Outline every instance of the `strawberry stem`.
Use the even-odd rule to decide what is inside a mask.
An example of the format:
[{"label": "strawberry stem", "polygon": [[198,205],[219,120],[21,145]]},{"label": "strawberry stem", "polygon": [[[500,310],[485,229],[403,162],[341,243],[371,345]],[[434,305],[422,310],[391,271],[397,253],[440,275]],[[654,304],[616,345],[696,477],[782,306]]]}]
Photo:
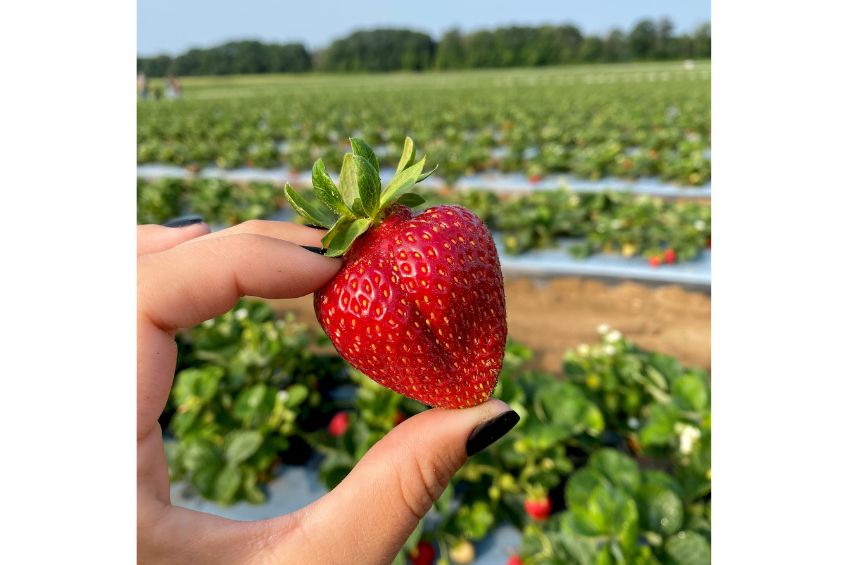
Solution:
[{"label": "strawberry stem", "polygon": [[395,174],[385,187],[381,185],[379,161],[372,148],[360,138],[350,138],[352,152],[345,154],[339,176],[338,187],[327,173],[322,159],[317,159],[312,170],[312,183],[316,201],[305,198],[297,192],[287,182],[284,188],[285,197],[294,210],[309,223],[330,229],[321,242],[328,248],[327,256],[336,257],[344,255],[357,238],[382,221],[385,210],[395,203],[413,207],[424,203],[424,198],[411,192],[414,185],[428,178],[438,167],[424,173],[425,156],[415,163],[415,147],[412,139],[406,136],[401,157]]}]

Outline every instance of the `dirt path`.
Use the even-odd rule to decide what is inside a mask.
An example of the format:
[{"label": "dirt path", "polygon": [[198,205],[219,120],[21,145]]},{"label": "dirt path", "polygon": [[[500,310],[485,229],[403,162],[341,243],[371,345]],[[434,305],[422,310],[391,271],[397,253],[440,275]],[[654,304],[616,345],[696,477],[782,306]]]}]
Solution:
[{"label": "dirt path", "polygon": [[[686,291],[676,286],[651,287],[629,282],[613,284],[583,278],[559,278],[548,280],[536,280],[525,278],[508,278],[505,283],[509,332],[514,339],[532,348],[539,356],[539,366],[549,371],[559,371],[564,350],[585,343],[597,342],[597,325],[605,323],[618,330],[638,345],[674,356],[686,365],[695,365],[709,369],[711,349],[711,304],[709,296],[699,292]],[[317,326],[310,296],[295,300],[272,301],[276,310],[296,312],[298,319]]]}]

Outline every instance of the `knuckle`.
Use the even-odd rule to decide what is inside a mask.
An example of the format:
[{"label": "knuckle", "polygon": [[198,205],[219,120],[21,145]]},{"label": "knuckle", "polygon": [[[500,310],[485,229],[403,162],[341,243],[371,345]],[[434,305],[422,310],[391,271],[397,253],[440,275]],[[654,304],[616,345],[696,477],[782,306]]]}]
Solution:
[{"label": "knuckle", "polygon": [[417,454],[404,462],[398,469],[397,477],[402,501],[410,513],[420,520],[441,495],[453,476],[454,469],[451,462],[436,454],[431,455]]}]

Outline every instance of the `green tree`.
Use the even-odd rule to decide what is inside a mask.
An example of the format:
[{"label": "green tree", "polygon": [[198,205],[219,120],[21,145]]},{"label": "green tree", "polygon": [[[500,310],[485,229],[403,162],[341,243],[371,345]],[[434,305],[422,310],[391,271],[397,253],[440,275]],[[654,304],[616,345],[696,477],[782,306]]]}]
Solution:
[{"label": "green tree", "polygon": [[649,20],[640,20],[634,27],[629,36],[629,43],[632,54],[636,59],[645,60],[649,59],[656,55],[656,48],[658,40],[658,32],[657,27],[653,21]]},{"label": "green tree", "polygon": [[435,58],[435,68],[440,69],[456,69],[463,68],[466,63],[466,58],[464,42],[459,30],[454,29],[447,32],[442,38],[438,45]]}]

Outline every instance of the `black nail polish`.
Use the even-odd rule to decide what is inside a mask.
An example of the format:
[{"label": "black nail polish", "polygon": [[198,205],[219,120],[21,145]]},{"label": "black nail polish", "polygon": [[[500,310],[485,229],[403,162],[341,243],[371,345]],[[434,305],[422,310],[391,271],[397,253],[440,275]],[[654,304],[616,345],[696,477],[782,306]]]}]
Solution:
[{"label": "black nail polish", "polygon": [[303,224],[307,227],[315,229],[327,229],[322,226],[317,225],[313,224]]},{"label": "black nail polish", "polygon": [[466,452],[469,457],[481,451],[502,437],[516,425],[521,417],[514,411],[510,410],[495,417],[479,425],[473,430],[468,439],[466,445]]},{"label": "black nail polish", "polygon": [[162,224],[164,227],[177,228],[185,227],[203,222],[203,218],[199,216],[185,216],[172,219]]},{"label": "black nail polish", "polygon": [[309,246],[301,245],[302,248],[314,253],[321,255],[325,255],[326,253],[327,249],[321,248],[322,247]]}]

